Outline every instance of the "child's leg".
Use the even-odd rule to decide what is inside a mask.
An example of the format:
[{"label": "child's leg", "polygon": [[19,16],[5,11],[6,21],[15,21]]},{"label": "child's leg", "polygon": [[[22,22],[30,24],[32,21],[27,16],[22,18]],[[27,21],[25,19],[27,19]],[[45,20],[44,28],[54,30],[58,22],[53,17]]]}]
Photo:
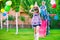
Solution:
[{"label": "child's leg", "polygon": [[39,38],[39,26],[35,26],[37,27],[34,27],[34,40],[38,40]]},{"label": "child's leg", "polygon": [[36,27],[34,27],[34,34],[36,34]]},{"label": "child's leg", "polygon": [[39,26],[37,26],[36,29],[36,40],[39,40]]},{"label": "child's leg", "polygon": [[34,27],[34,40],[36,40],[36,27]]},{"label": "child's leg", "polygon": [[39,31],[39,26],[37,26],[36,29],[36,33],[40,32]]}]

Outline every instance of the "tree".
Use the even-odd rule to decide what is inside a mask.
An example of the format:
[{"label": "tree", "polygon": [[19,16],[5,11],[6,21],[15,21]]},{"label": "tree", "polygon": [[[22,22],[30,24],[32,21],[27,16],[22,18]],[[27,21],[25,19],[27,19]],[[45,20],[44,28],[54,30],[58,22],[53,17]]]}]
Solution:
[{"label": "tree", "polygon": [[22,28],[24,28],[24,26],[23,26],[25,21],[25,17],[24,16],[20,16],[19,18],[22,22]]},{"label": "tree", "polygon": [[18,34],[18,14],[20,7],[20,1],[22,0],[12,0],[12,4],[13,2],[12,7],[15,11],[16,13],[16,34]]},{"label": "tree", "polygon": [[22,0],[21,3],[21,5],[24,11],[31,17],[33,16],[31,15],[33,14],[29,13],[30,8],[31,10],[30,6],[35,4],[36,1],[40,7],[41,3],[41,0]]},{"label": "tree", "polygon": [[[10,22],[15,21],[15,17],[11,15],[8,15],[8,19]],[[10,27],[11,29],[11,25],[10,23]]]}]

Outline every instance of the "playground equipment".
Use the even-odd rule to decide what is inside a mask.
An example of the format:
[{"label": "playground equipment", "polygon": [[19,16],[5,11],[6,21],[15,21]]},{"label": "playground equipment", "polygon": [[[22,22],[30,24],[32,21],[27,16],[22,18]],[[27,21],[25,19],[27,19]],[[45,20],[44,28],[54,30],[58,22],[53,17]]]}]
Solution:
[{"label": "playground equipment", "polygon": [[39,37],[43,37],[43,39],[46,35],[46,31],[47,25],[47,20],[45,21],[46,20],[42,20],[42,23],[40,28],[39,29]]}]

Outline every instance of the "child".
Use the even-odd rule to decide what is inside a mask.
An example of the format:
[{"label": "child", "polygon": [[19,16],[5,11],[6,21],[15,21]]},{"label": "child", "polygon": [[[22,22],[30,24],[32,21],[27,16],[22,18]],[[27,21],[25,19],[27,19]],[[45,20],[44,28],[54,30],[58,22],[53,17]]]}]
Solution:
[{"label": "child", "polygon": [[[37,5],[33,5],[35,6],[29,11],[32,13],[33,13],[32,24],[32,25],[34,28],[34,34],[35,40],[38,40],[39,35],[38,31],[39,33],[39,28],[41,25],[41,21],[39,13],[39,7]],[[32,12],[32,10],[33,10],[33,11]]]},{"label": "child", "polygon": [[40,7],[41,11],[41,15],[45,21],[47,18],[47,12],[45,4],[45,1],[42,1],[42,6]]}]

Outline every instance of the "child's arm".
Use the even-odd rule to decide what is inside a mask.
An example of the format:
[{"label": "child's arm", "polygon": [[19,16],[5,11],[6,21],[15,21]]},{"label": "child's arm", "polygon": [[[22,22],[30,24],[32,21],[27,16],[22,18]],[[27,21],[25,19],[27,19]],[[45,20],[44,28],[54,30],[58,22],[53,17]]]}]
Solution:
[{"label": "child's arm", "polygon": [[41,12],[41,11],[39,7],[38,6],[39,12],[40,14]]},{"label": "child's arm", "polygon": [[29,11],[31,13],[35,13],[31,10],[33,10],[32,7]]}]

